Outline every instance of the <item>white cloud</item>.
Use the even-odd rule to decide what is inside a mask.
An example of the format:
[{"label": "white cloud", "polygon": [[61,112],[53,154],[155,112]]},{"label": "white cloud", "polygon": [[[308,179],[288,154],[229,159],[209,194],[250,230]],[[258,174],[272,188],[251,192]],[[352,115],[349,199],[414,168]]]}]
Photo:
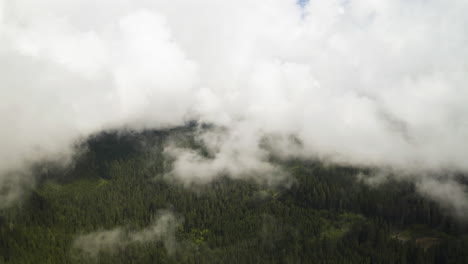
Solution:
[{"label": "white cloud", "polygon": [[162,210],[156,214],[156,218],[152,224],[148,227],[139,231],[128,231],[121,227],[119,227],[109,230],[98,231],[78,236],[74,242],[74,247],[84,254],[91,257],[96,257],[101,252],[113,252],[116,250],[124,248],[133,243],[146,243],[156,241],[161,241],[164,245],[168,253],[171,254],[177,250],[177,242],[175,236],[176,228],[181,224],[181,220],[168,211]]},{"label": "white cloud", "polygon": [[[0,134],[0,169],[2,177],[24,166],[26,161],[69,155],[70,146],[76,139],[104,129],[125,126],[137,129],[177,125],[193,117],[224,127],[230,131],[213,161],[201,161],[197,177],[227,169],[237,176],[243,167],[250,171],[253,165],[269,170],[265,155],[255,142],[267,135],[276,134],[283,138],[293,135],[304,144],[299,152],[287,154],[326,158],[332,161],[359,165],[382,166],[417,171],[468,170],[466,139],[468,132],[467,76],[468,38],[466,34],[468,3],[463,0],[400,1],[358,0],[310,1],[303,9],[293,0],[188,1],[184,0],[160,1],[97,1],[50,0],[44,1],[16,0],[0,2],[0,99],[0,121],[3,125]],[[186,153],[179,162],[198,159]]]}]

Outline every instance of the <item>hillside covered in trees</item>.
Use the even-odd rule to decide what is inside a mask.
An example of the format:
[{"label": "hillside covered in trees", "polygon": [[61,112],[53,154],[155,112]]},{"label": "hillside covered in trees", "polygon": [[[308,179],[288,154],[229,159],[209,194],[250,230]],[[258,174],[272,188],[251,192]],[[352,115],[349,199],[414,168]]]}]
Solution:
[{"label": "hillside covered in trees", "polygon": [[369,174],[369,169],[362,169],[327,165],[317,161],[293,160],[276,161],[289,175],[287,183],[271,185],[245,180],[222,177],[208,184],[185,186],[168,178],[165,172],[170,169],[170,162],[162,151],[167,140],[175,140],[186,147],[203,152],[203,147],[193,138],[191,126],[165,131],[148,131],[140,133],[124,133],[110,132],[97,135],[83,143],[80,148],[86,149],[71,166],[63,167],[52,164],[38,164],[35,170],[40,179],[35,189],[30,191],[18,205],[0,210],[0,263],[232,263],[468,263],[468,229],[465,221],[455,217],[436,203],[420,196],[411,182],[389,180],[377,186],[366,185],[358,175]]}]

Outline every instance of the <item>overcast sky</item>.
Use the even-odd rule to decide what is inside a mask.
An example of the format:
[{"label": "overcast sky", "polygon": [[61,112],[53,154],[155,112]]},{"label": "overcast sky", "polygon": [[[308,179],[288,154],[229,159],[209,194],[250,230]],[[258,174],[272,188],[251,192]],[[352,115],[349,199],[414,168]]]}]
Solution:
[{"label": "overcast sky", "polygon": [[[239,177],[246,171],[266,170],[275,174],[265,159],[265,152],[257,143],[266,137],[274,138],[273,147],[283,155],[326,159],[332,162],[391,168],[431,175],[450,170],[468,172],[468,64],[468,2],[464,0],[314,0],[300,4],[295,0],[239,0],[235,1],[197,0],[0,0],[0,175],[0,186],[15,182],[19,170],[34,161],[69,157],[73,142],[105,129],[125,127],[135,129],[176,126],[193,119],[223,127],[222,135],[199,135],[217,154],[214,160],[206,161],[192,153],[171,149],[170,153],[180,156],[176,174],[193,172],[195,178],[211,177],[226,170]],[[291,146],[287,139],[292,135],[302,142],[302,147]],[[451,182],[444,184],[457,186],[458,199],[466,199],[464,189]],[[431,177],[431,184],[420,185],[426,191],[438,187]]]}]

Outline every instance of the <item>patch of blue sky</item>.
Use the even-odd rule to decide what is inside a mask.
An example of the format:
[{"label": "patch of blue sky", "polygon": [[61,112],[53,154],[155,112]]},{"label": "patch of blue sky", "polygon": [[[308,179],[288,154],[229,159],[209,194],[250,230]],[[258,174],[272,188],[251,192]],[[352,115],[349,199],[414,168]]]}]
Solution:
[{"label": "patch of blue sky", "polygon": [[[298,5],[302,6],[300,7],[304,7],[312,0],[296,0]],[[340,0],[340,3],[345,7],[349,4],[350,0]]]},{"label": "patch of blue sky", "polygon": [[302,7],[303,7],[310,1],[308,0],[297,0],[297,3]]}]

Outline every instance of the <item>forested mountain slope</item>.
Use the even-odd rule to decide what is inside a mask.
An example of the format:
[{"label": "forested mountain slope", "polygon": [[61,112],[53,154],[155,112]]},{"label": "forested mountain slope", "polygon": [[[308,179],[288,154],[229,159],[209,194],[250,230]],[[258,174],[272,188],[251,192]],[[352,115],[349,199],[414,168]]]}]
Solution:
[{"label": "forested mountain slope", "polygon": [[319,162],[299,160],[277,161],[290,175],[286,184],[266,185],[249,180],[235,180],[225,177],[208,184],[188,187],[170,180],[165,174],[171,164],[163,154],[163,145],[169,140],[176,140],[187,147],[203,151],[191,135],[191,127],[164,131],[148,131],[141,133],[123,133],[111,132],[97,135],[82,144],[87,149],[72,166],[65,168],[42,164],[36,168],[41,180],[20,204],[0,211],[0,263],[247,263],[468,263],[468,230],[462,219],[457,219],[434,203],[417,194],[412,183],[388,181],[372,188],[357,178],[358,173],[369,173],[368,169],[362,169],[325,165]]}]

